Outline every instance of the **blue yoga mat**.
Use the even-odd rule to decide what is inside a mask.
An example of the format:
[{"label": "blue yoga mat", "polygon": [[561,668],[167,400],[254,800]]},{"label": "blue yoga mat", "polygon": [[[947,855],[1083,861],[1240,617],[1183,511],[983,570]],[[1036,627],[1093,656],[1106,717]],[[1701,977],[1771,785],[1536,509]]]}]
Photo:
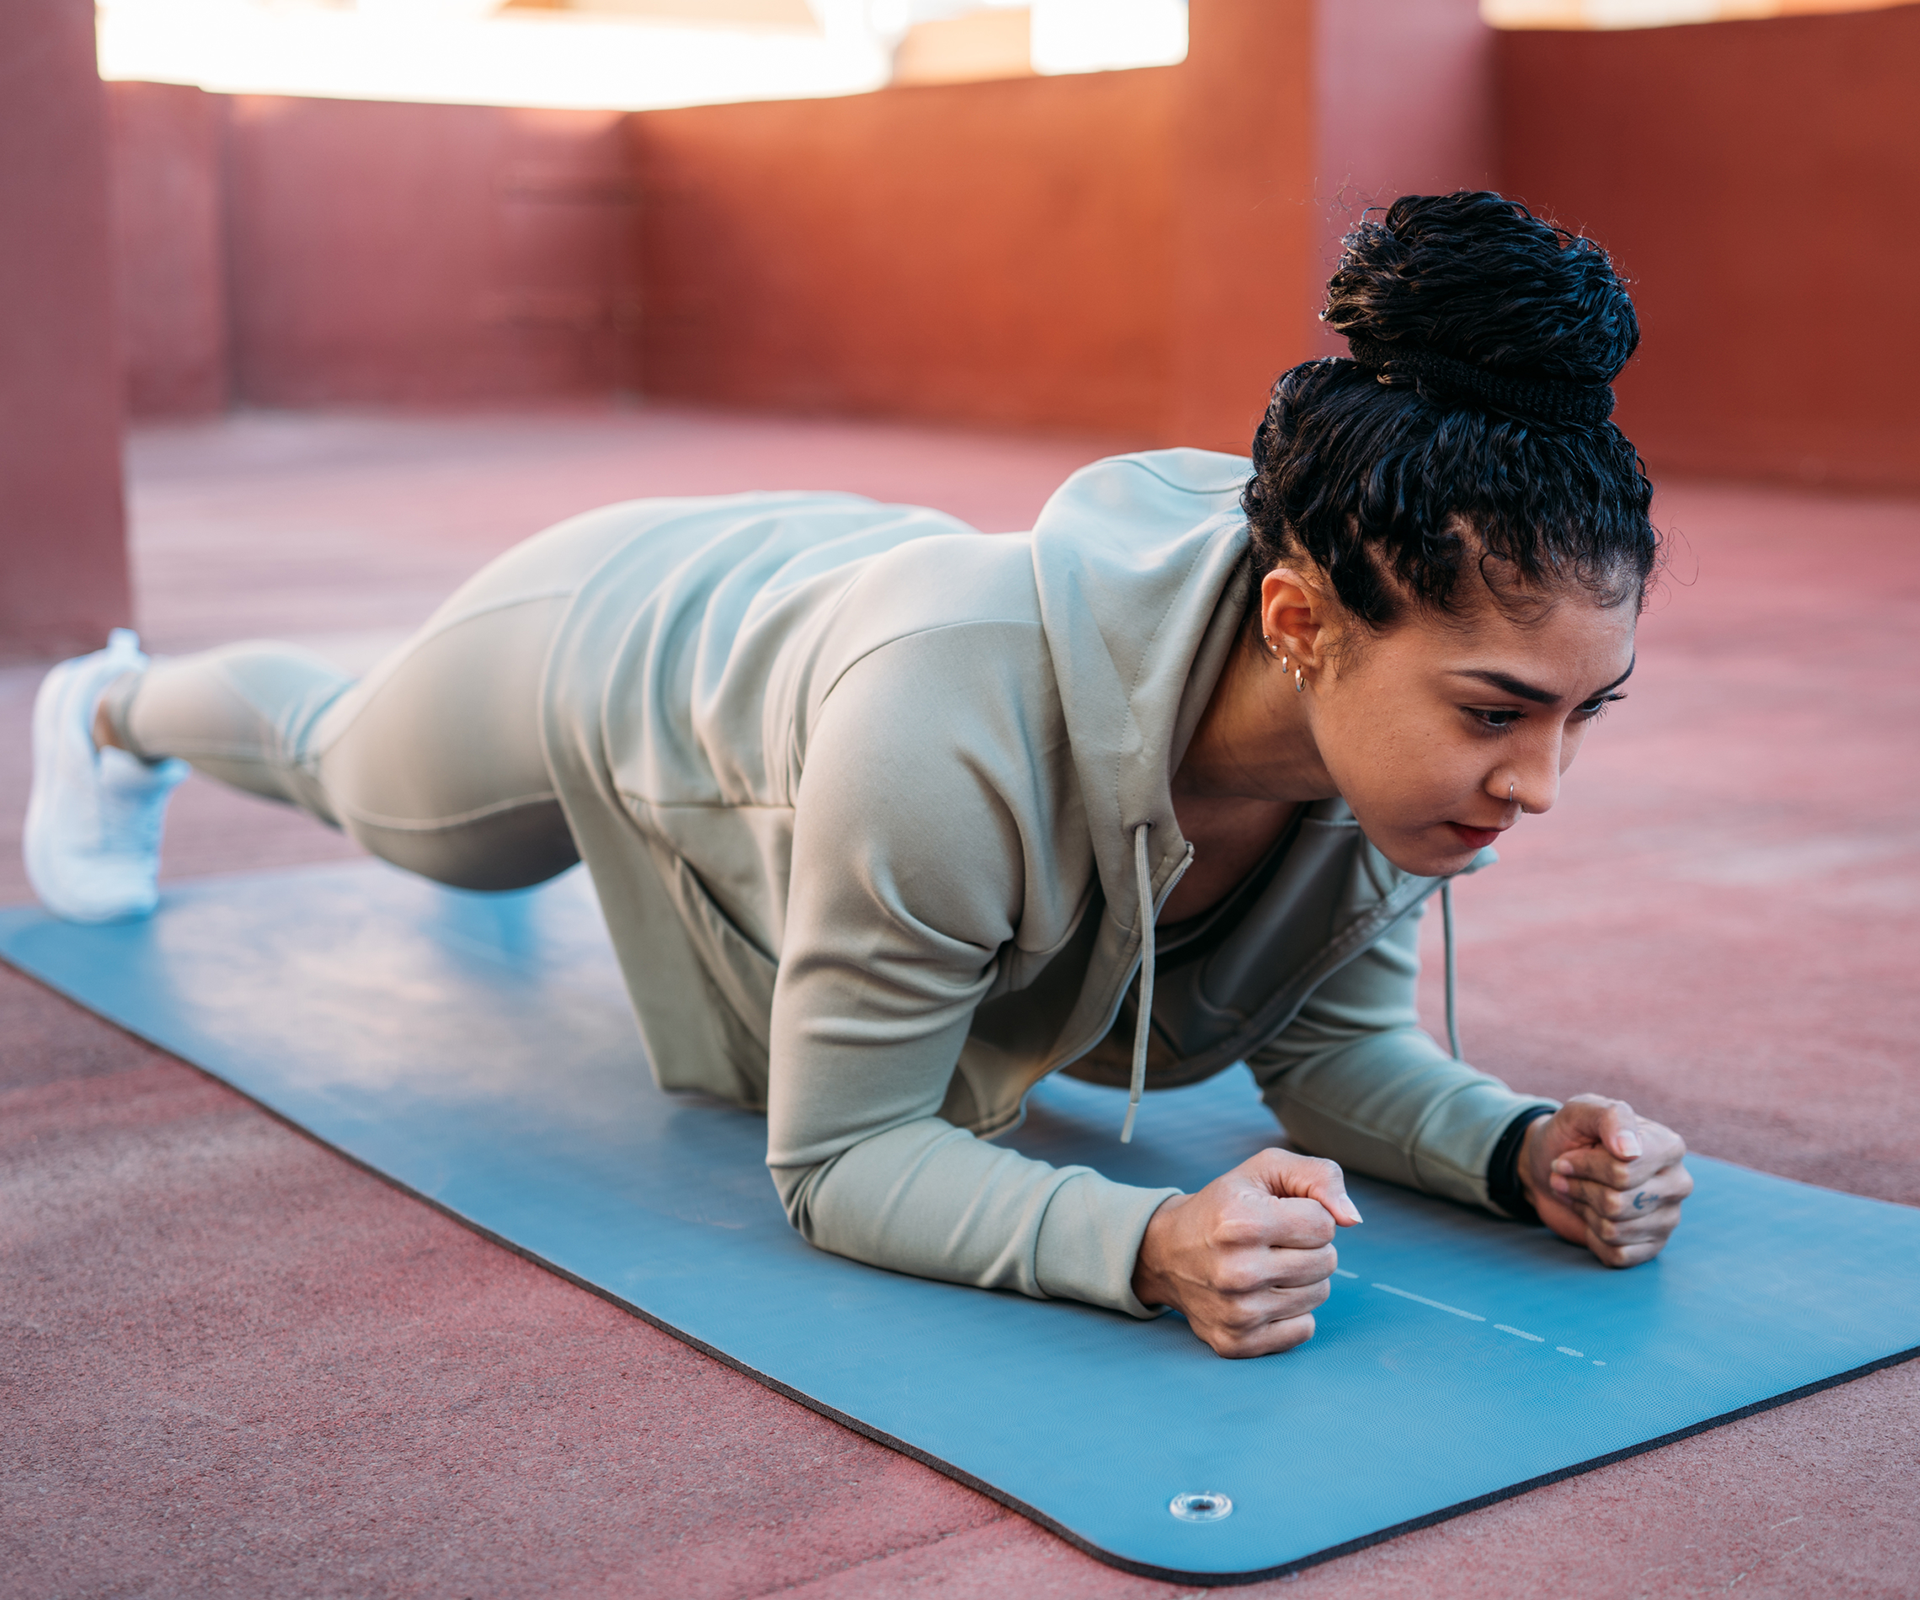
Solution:
[{"label": "blue yoga mat", "polygon": [[[578,871],[533,892],[483,897],[441,889],[371,863],[194,882],[171,889],[151,922],[100,927],[64,925],[28,908],[0,912],[0,955],[106,1017],[208,1070],[326,1142],[474,1225],[795,1398],[1010,1504],[1104,1560],[1149,1575],[1217,1583],[1281,1573],[1920,1353],[1920,1211],[1833,1193],[1700,1158],[1683,1228],[1658,1262],[1618,1274],[1536,1230],[1362,1180],[1352,1186],[1367,1223],[1340,1237],[1341,1269],[1312,1343],[1286,1356],[1235,1363],[1212,1356],[1174,1316],[1145,1324],[1091,1308],[920,1281],[815,1252],[789,1230],[764,1169],[760,1118],[653,1089],[589,885]],[[1196,1188],[1276,1136],[1247,1076],[1239,1069],[1196,1087],[1150,1096],[1133,1146],[1116,1143],[1123,1096],[1059,1079],[1041,1086],[1014,1145],[1049,1160],[1087,1162],[1122,1180]]]}]

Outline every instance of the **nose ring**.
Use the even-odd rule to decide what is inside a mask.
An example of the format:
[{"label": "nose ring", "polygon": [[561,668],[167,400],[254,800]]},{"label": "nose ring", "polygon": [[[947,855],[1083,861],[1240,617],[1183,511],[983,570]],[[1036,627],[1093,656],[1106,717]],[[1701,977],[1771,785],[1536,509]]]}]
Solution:
[{"label": "nose ring", "polygon": [[1509,803],[1513,803],[1515,796],[1515,785],[1514,781],[1510,780],[1509,789]]}]

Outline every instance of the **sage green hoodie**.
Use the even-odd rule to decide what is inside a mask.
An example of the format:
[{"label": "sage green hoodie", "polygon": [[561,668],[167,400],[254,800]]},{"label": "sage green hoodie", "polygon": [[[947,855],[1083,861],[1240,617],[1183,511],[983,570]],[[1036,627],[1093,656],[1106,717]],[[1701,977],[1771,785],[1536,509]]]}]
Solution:
[{"label": "sage green hoodie", "polygon": [[1135,1087],[1138,1046],[1148,1088],[1194,1081],[1244,1059],[1295,1143],[1363,1172],[1483,1206],[1492,1147],[1529,1099],[1444,1054],[1416,1023],[1416,918],[1439,882],[1402,873],[1370,845],[1340,801],[1308,807],[1264,887],[1151,983],[1150,1029],[1137,1029],[1137,984],[1157,910],[1190,860],[1168,786],[1243,623],[1246,461],[1187,449],[1112,458],[1079,471],[1050,499],[1030,534],[984,536],[941,514],[833,494],[638,502],[597,514],[632,526],[576,597],[548,663],[544,692],[549,764],[608,921],[657,1081],[768,1110],[768,1165],[794,1227],[821,1248],[908,1273],[1145,1313],[1129,1283],[1146,1221],[1168,1194],[1033,1160],[987,1142],[1018,1122],[1026,1092],[1053,1070]]}]

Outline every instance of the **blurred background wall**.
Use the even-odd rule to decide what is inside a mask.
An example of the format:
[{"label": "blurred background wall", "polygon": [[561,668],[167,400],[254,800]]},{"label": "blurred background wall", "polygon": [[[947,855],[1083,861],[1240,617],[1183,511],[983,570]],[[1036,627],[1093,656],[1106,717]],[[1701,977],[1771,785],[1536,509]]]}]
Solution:
[{"label": "blurred background wall", "polygon": [[179,85],[111,83],[118,264],[129,407],[136,417],[206,414],[228,405],[439,404],[614,392],[637,384],[631,354],[640,283],[635,243],[636,194],[621,113],[346,101],[320,98],[212,95]]},{"label": "blurred background wall", "polygon": [[1485,185],[1492,173],[1492,40],[1472,0],[1195,0],[1188,58],[1181,65],[1122,73],[903,89],[832,101],[702,107],[637,115],[630,125],[645,216],[641,371],[646,392],[717,403],[909,415],[969,422],[1074,428],[1245,450],[1275,373],[1323,346],[1315,315],[1334,240],[1366,202],[1408,190]]},{"label": "blurred background wall", "polygon": [[97,647],[107,627],[125,620],[129,604],[119,443],[121,412],[110,223],[106,107],[94,60],[93,13],[88,0],[6,0],[0,7],[0,654],[57,654],[82,645]]},{"label": "blurred background wall", "polygon": [[718,404],[883,414],[1119,433],[1158,432],[1171,378],[1170,326],[1176,251],[1169,213],[1178,178],[1182,68],[895,89],[838,100],[721,106],[638,114],[629,131],[646,223],[642,241],[640,372],[647,393]]},{"label": "blurred background wall", "polygon": [[[890,87],[820,97],[626,111],[227,93],[152,81],[95,80],[85,0],[12,0],[0,13],[0,224],[9,304],[0,487],[0,651],[41,650],[125,612],[114,441],[121,417],[210,415],[231,406],[464,404],[620,394],[783,411],[883,415],[1244,449],[1276,373],[1333,345],[1314,317],[1339,236],[1362,208],[1402,192],[1494,184],[1605,242],[1635,281],[1647,341],[1620,386],[1620,419],[1656,469],[1870,487],[1920,488],[1920,309],[1907,289],[1920,221],[1920,5],[1663,27],[1589,27],[1603,0],[1191,0],[1184,60],[1123,71],[1040,73],[1043,11],[1003,7],[907,26],[894,38]],[[818,60],[852,73],[826,0],[726,0],[796,41],[818,17]]]},{"label": "blurred background wall", "polygon": [[1652,462],[1666,470],[1871,487],[1920,487],[1920,301],[1913,293],[1920,240],[1920,5],[1866,12],[1627,31],[1515,31],[1498,34],[1503,184],[1605,242],[1632,275],[1644,332],[1643,352],[1620,384],[1620,420]]},{"label": "blurred background wall", "polygon": [[615,114],[224,95],[138,81],[111,84],[130,405],[142,417],[254,405],[478,400],[624,389],[712,403],[1183,438],[1243,449],[1274,373],[1324,344],[1313,317],[1334,241],[1360,207],[1382,194],[1489,182],[1495,166],[1492,37],[1472,0],[1194,0],[1191,52],[1178,67],[944,83],[924,39],[894,87],[854,96]]}]

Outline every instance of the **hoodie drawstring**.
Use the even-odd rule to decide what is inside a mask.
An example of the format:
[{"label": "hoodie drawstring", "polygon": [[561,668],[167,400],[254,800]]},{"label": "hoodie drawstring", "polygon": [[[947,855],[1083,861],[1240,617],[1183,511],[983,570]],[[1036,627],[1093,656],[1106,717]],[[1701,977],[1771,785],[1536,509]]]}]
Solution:
[{"label": "hoodie drawstring", "polygon": [[1136,1116],[1143,1093],[1150,1033],[1155,972],[1155,918],[1147,837],[1153,824],[1143,822],[1134,831],[1134,850],[1143,944],[1140,984],[1128,1107],[1120,1138],[1121,1143],[1130,1143]]},{"label": "hoodie drawstring", "polygon": [[1446,880],[1440,887],[1445,955],[1444,962],[1445,1009],[1448,1039],[1452,1057],[1457,1060],[1463,1059],[1456,1019],[1455,929],[1451,880]]},{"label": "hoodie drawstring", "polygon": [[[1150,1035],[1155,971],[1155,927],[1148,840],[1152,823],[1141,823],[1133,832],[1138,901],[1142,920],[1142,961],[1128,1106],[1120,1137],[1121,1143],[1130,1143],[1138,1109],[1143,1095]],[[1449,1046],[1453,1059],[1463,1060],[1457,1024],[1455,929],[1451,879],[1443,882],[1440,890],[1444,944],[1445,1013]]]}]

